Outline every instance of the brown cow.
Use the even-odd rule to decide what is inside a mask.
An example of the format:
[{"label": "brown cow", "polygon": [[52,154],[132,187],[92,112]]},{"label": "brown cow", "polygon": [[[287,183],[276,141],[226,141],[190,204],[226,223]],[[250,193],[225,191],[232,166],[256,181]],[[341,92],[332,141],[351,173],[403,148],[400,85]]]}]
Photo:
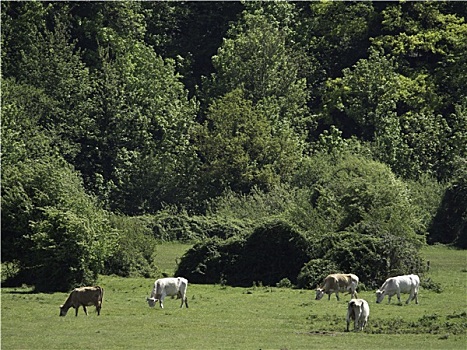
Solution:
[{"label": "brown cow", "polygon": [[60,306],[60,316],[66,316],[68,310],[71,307],[75,308],[75,316],[77,316],[79,307],[82,306],[84,311],[86,315],[88,315],[87,311],[86,306],[90,306],[94,305],[96,309],[99,316],[102,304],[104,291],[99,285],[94,287],[85,287],[77,288],[72,291],[64,304]]}]

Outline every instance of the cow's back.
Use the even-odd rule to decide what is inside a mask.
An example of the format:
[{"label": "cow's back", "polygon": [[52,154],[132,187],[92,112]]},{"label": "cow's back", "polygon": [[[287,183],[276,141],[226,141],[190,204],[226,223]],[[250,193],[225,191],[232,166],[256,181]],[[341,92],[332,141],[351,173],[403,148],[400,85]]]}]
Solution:
[{"label": "cow's back", "polygon": [[73,304],[77,306],[82,305],[86,306],[97,305],[101,305],[103,298],[103,289],[99,285],[94,287],[85,287],[75,288],[72,293]]},{"label": "cow's back", "polygon": [[182,280],[185,280],[185,284],[186,283],[186,279],[174,277],[166,277],[168,278],[164,278],[156,280],[154,290],[155,288],[155,294],[159,296],[163,294],[165,291],[165,294],[170,296],[175,295],[179,292]]},{"label": "cow's back", "polygon": [[399,287],[401,292],[406,293],[410,293],[413,289],[418,290],[419,284],[420,284],[419,277],[416,275],[405,275],[403,276],[398,276],[398,281]]},{"label": "cow's back", "polygon": [[359,280],[357,276],[353,274],[334,274],[332,275],[334,283],[338,285],[340,289],[344,289],[351,285],[353,281],[356,287],[356,284],[357,286]]}]

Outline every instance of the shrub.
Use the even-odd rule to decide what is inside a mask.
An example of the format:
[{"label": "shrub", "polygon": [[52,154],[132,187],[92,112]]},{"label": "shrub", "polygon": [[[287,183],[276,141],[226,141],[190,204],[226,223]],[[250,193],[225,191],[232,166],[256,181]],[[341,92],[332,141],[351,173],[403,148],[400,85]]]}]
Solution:
[{"label": "shrub", "polygon": [[36,291],[66,291],[77,286],[95,283],[98,274],[102,273],[105,260],[113,254],[118,237],[117,233],[110,225],[109,214],[100,207],[95,198],[85,193],[80,176],[71,166],[58,156],[49,156],[36,159],[27,159],[8,166],[8,170],[2,173],[2,233],[2,257],[7,261],[18,262],[19,273],[14,279],[14,283],[26,283],[35,285]]},{"label": "shrub", "polygon": [[200,283],[211,284],[221,282],[229,284],[227,279],[231,270],[235,268],[236,261],[242,248],[243,240],[236,238],[232,240],[223,241],[215,236],[195,245],[185,253],[180,262],[177,269],[176,274],[177,275],[186,277],[192,283]]},{"label": "shrub", "polygon": [[264,285],[275,285],[283,279],[288,278],[294,285],[297,280],[297,276],[301,268],[310,258],[309,244],[305,237],[286,223],[281,221],[276,221],[260,226],[247,236],[241,237],[234,237],[225,241],[215,238],[210,239],[203,243],[198,243],[184,255],[180,263],[176,275],[182,275],[196,283],[216,283],[223,279],[229,285],[249,287],[254,282],[260,282]]},{"label": "shrub", "polygon": [[151,228],[147,226],[147,222],[137,217],[124,217],[115,215],[112,219],[112,225],[116,227],[120,233],[119,236],[118,245],[114,254],[106,260],[104,274],[113,274],[124,277],[134,277],[139,276],[148,278],[158,276],[158,270],[155,264],[155,256],[157,242],[152,235]]},{"label": "shrub", "polygon": [[467,165],[464,165],[463,172],[459,171],[461,175],[450,184],[443,195],[442,201],[434,218],[431,226],[429,230],[430,234],[427,240],[431,243],[436,243],[451,244],[462,249],[467,249]]},{"label": "shrub", "polygon": [[279,281],[276,285],[276,287],[281,288],[291,288],[294,286],[288,278],[283,278],[283,279]]},{"label": "shrub", "polygon": [[327,275],[340,272],[338,266],[334,261],[326,259],[319,258],[317,259],[312,259],[302,267],[299,274],[297,278],[297,287],[300,288],[312,289],[321,284]]},{"label": "shrub", "polygon": [[230,218],[226,219],[216,216],[189,215],[186,211],[180,210],[173,208],[167,208],[151,216],[144,216],[140,219],[145,221],[152,231],[155,238],[164,241],[192,241],[205,239],[211,237],[219,237],[224,239],[241,234],[247,226],[243,221]]}]

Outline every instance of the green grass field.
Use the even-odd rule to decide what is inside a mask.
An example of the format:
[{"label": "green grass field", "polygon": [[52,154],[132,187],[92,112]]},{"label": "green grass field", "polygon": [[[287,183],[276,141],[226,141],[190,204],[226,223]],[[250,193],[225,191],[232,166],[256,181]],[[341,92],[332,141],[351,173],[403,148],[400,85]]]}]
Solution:
[{"label": "green grass field", "polygon": [[[188,285],[189,309],[179,309],[180,300],[165,299],[165,309],[149,308],[144,299],[149,295],[154,280],[141,278],[122,278],[102,276],[99,283],[105,290],[103,309],[99,317],[90,306],[90,314],[86,317],[81,308],[76,318],[72,308],[66,317],[59,317],[59,306],[66,299],[67,293],[41,294],[30,293],[28,288],[2,288],[2,314],[1,335],[2,349],[229,349],[467,349],[467,251],[452,250],[440,245],[424,249],[424,256],[431,261],[431,270],[428,276],[444,290],[440,293],[422,288],[419,298],[420,304],[401,305],[384,303],[376,305],[373,291],[363,291],[358,294],[369,301],[371,310],[369,325],[363,333],[345,332],[346,304],[350,298],[347,294],[338,303],[333,296],[330,300],[314,301],[314,291],[261,287],[241,288],[224,287],[219,285]],[[180,257],[189,246],[171,244],[160,246],[159,259],[166,259],[163,271],[168,272],[173,270],[176,257]]]}]

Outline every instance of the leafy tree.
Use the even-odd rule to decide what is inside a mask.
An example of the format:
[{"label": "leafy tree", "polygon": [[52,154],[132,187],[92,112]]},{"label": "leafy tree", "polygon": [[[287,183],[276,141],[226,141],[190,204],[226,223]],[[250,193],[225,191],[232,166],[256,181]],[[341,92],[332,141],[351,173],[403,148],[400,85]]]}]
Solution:
[{"label": "leafy tree", "polygon": [[381,12],[382,18],[382,35],[375,39],[374,44],[384,47],[390,53],[406,66],[407,73],[412,72],[420,73],[431,72],[430,77],[434,83],[442,100],[441,109],[437,111],[443,114],[452,112],[455,104],[466,95],[462,88],[465,84],[467,77],[465,71],[466,61],[464,53],[466,48],[467,26],[463,13],[447,2],[408,3],[393,3]]},{"label": "leafy tree", "polygon": [[88,70],[81,61],[80,53],[75,51],[75,43],[70,43],[67,28],[69,22],[66,17],[66,6],[62,12],[58,12],[54,18],[53,30],[45,29],[32,34],[35,39],[22,52],[16,76],[18,81],[42,89],[50,100],[48,113],[38,120],[41,126],[54,131],[57,145],[60,149],[61,154],[70,162],[74,162],[76,156],[80,151],[82,139],[86,139],[87,132],[93,124],[89,117],[89,112],[91,107],[90,98],[92,87]]},{"label": "leafy tree", "polygon": [[417,244],[424,241],[427,222],[421,218],[419,208],[412,204],[408,187],[404,182],[397,178],[385,164],[347,153],[336,156],[318,154],[304,160],[296,174],[295,184],[306,190],[308,200],[297,201],[296,208],[291,207],[290,216],[303,230],[308,230],[315,234],[325,235],[331,232],[349,231],[376,236],[380,236],[388,234],[404,238]]},{"label": "leafy tree", "polygon": [[357,60],[366,56],[371,37],[375,35],[378,28],[377,21],[377,13],[372,2],[324,2],[303,3],[302,24],[300,28],[301,42],[308,50],[308,55],[314,57],[319,65],[317,72],[321,72],[320,77],[309,77],[310,81],[322,82],[326,77],[335,78],[340,75],[343,68],[352,66]]},{"label": "leafy tree", "polygon": [[1,52],[2,62],[2,77],[20,77],[21,73],[22,60],[22,56],[29,51],[34,45],[38,33],[43,31],[46,27],[46,19],[49,11],[44,2],[25,2],[5,1],[1,3],[1,19],[2,23],[1,38],[2,48]]},{"label": "leafy tree", "polygon": [[[395,59],[384,55],[378,51],[373,51],[368,60],[362,59],[355,65],[353,70],[344,69],[344,76],[328,82],[328,96],[326,100],[326,115],[331,123],[335,123],[348,135],[353,135],[371,142],[373,152],[378,159],[390,165],[395,172],[406,177],[416,178],[424,172],[430,172],[437,175],[441,169],[437,163],[445,160],[439,157],[443,152],[446,136],[452,132],[446,118],[434,114],[437,99],[434,88],[426,76],[419,75],[415,80],[398,73],[398,65]],[[457,148],[450,148],[458,155]]]},{"label": "leafy tree", "polygon": [[[255,186],[263,189],[267,189],[292,175],[296,165],[301,156],[300,140],[294,133],[287,122],[273,124],[265,111],[259,105],[255,108],[252,102],[244,98],[243,90],[237,89],[217,100],[209,107],[205,124],[198,129],[197,136],[197,148],[203,163],[201,170],[202,174],[201,178],[205,187],[208,197],[219,195],[226,189],[230,189],[236,192],[247,193]],[[278,111],[269,111],[273,113]]]},{"label": "leafy tree", "polygon": [[173,61],[165,61],[143,43],[119,39],[102,45],[109,47],[101,49],[102,68],[97,77],[99,85],[96,91],[98,98],[95,120],[97,126],[91,137],[93,144],[86,156],[92,168],[84,171],[102,198],[107,200],[111,208],[133,214],[153,211],[160,208],[163,202],[169,203],[190,201],[189,193],[193,169],[196,165],[195,155],[190,146],[190,130],[193,124],[196,111],[196,102],[188,99],[187,94],[174,70]]},{"label": "leafy tree", "polygon": [[2,88],[2,255],[2,261],[12,261],[18,264],[20,271],[17,282],[34,284],[37,290],[66,290],[77,285],[93,283],[102,270],[105,259],[112,254],[116,235],[108,222],[107,215],[91,197],[85,193],[80,176],[58,153],[58,148],[53,146],[53,138],[37,121],[49,112],[48,101],[42,90],[23,84],[18,84],[10,79],[3,81]]},{"label": "leafy tree", "polygon": [[270,106],[279,110],[278,118],[274,121],[280,123],[284,120],[291,123],[297,132],[303,132],[303,128],[308,126],[308,112],[306,104],[308,96],[305,79],[299,75],[300,69],[300,51],[294,47],[291,39],[294,5],[289,3],[274,3],[274,5],[252,4],[243,12],[242,17],[238,22],[232,25],[223,43],[213,61],[216,72],[213,76],[212,88],[208,90],[210,94],[219,97],[235,89],[240,88],[244,90],[246,98],[250,100],[255,104]]},{"label": "leafy tree", "polygon": [[[99,46],[103,43],[120,38],[131,41],[142,41],[145,36],[148,24],[146,20],[143,3],[139,2],[125,1],[119,2],[82,2],[78,4],[74,4],[67,9],[70,19],[70,33],[72,38],[76,40],[76,45],[82,52],[83,61],[91,70],[98,69],[102,66],[99,54]],[[58,7],[60,3],[55,3]]]},{"label": "leafy tree", "polygon": [[202,81],[202,77],[210,76],[214,71],[212,59],[221,45],[231,22],[237,20],[237,16],[243,9],[245,5],[241,2],[235,1],[231,2],[188,2],[184,3],[172,2],[143,2],[147,29],[144,41],[154,48],[162,57],[174,59],[177,63],[177,69],[183,75],[182,79],[190,93],[194,94]]}]

